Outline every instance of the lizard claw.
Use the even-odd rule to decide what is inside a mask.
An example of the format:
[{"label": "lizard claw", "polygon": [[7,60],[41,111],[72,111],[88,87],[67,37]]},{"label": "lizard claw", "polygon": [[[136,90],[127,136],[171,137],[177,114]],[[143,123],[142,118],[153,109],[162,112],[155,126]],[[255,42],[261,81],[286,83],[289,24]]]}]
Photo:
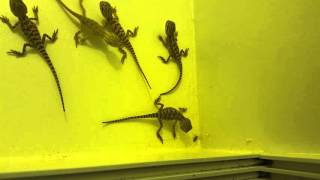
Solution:
[{"label": "lizard claw", "polygon": [[162,56],[158,56],[159,59],[163,61],[165,61],[165,60]]},{"label": "lizard claw", "polygon": [[7,52],[7,54],[18,57],[20,57],[24,56],[24,54],[15,50],[9,50],[11,51]]},{"label": "lizard claw", "polygon": [[138,26],[134,28],[133,36],[134,38],[137,34],[139,29],[139,26]]},{"label": "lizard claw", "polygon": [[35,14],[37,14],[39,10],[38,11],[38,6],[34,6],[33,9],[32,9]]},{"label": "lizard claw", "polygon": [[163,145],[163,140],[161,136],[159,135],[157,135],[158,138]]},{"label": "lizard claw", "polygon": [[185,57],[188,56],[189,48],[186,48],[184,52],[185,52],[184,55]]},{"label": "lizard claw", "polygon": [[0,18],[2,22],[8,24],[9,23],[9,19],[5,16],[2,15]]},{"label": "lizard claw", "polygon": [[56,29],[53,33],[52,38],[52,42],[55,42],[57,39],[58,29]]},{"label": "lizard claw", "polygon": [[163,39],[161,35],[159,35],[158,38],[160,41],[163,41]]}]

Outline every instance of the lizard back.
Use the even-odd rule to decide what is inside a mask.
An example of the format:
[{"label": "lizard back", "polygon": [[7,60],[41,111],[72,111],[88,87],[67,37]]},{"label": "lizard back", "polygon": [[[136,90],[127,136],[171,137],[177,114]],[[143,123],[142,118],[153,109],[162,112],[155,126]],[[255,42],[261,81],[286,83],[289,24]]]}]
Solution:
[{"label": "lizard back", "polygon": [[138,67],[138,68],[146,82],[150,89],[151,89],[151,86],[138,60],[137,56],[133,47],[129,40],[129,39],[123,28],[119,22],[119,21],[114,8],[108,2],[104,1],[100,1],[100,10],[102,14],[105,18],[105,26],[109,32],[111,32],[118,36],[119,40],[119,48],[125,47],[130,53],[133,57],[134,60]]},{"label": "lizard back", "polygon": [[38,29],[36,25],[31,21],[27,19],[22,21],[21,22],[21,28],[23,32],[27,38],[29,42],[33,47],[33,48],[37,49],[41,56],[42,56],[49,67],[54,77],[56,84],[58,88],[59,93],[64,113],[65,111],[65,109],[64,100],[60,83],[57,73],[48,54],[45,49],[44,44],[42,41],[39,30]]}]

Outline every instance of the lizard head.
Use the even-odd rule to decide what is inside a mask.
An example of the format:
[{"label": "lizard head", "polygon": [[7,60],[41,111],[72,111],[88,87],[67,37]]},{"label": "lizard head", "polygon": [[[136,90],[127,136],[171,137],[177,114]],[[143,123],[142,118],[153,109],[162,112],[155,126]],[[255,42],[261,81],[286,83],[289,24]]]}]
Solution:
[{"label": "lizard head", "polygon": [[167,37],[168,36],[173,36],[174,35],[176,31],[176,27],[174,22],[169,20],[167,20],[165,29]]},{"label": "lizard head", "polygon": [[192,129],[192,125],[190,119],[186,118],[184,118],[184,119],[180,121],[180,128],[183,132],[187,133],[188,132]]},{"label": "lizard head", "polygon": [[113,11],[114,11],[111,5],[106,1],[100,1],[100,10],[103,16],[105,17],[106,21],[112,21],[113,17]]},{"label": "lizard head", "polygon": [[27,9],[26,5],[24,4],[22,0],[10,0],[10,7],[13,14],[17,17],[22,17],[26,15],[28,10]]}]

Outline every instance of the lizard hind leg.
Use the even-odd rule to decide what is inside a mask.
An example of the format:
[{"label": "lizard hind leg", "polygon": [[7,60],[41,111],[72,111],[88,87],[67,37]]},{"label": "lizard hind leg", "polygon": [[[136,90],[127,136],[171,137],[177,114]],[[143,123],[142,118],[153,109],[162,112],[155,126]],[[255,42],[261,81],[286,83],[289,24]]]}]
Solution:
[{"label": "lizard hind leg", "polygon": [[29,43],[25,43],[23,47],[22,52],[17,51],[15,50],[11,50],[8,52],[6,52],[10,55],[12,55],[18,57],[22,57],[26,55],[26,48],[28,47],[32,47],[30,48],[34,47],[30,44]]},{"label": "lizard hind leg", "polygon": [[189,48],[188,48],[184,50],[182,50],[180,51],[180,55],[184,57],[187,57],[188,56]]},{"label": "lizard hind leg", "polygon": [[173,125],[172,128],[172,133],[174,140],[176,137],[176,126],[178,121],[176,120],[175,120]]},{"label": "lizard hind leg", "polygon": [[75,33],[74,38],[76,46],[77,48],[78,44],[84,44],[85,43],[87,39],[82,37],[80,37],[80,34],[83,32],[79,31]]},{"label": "lizard hind leg", "polygon": [[118,48],[119,52],[122,54],[121,63],[123,64],[126,58],[127,58],[127,54],[122,48]]},{"label": "lizard hind leg", "polygon": [[161,135],[160,134],[161,131],[163,127],[163,124],[161,119],[159,119],[159,123],[160,125],[159,130],[158,128],[156,135],[157,133],[157,137],[161,142],[163,145],[163,139]]}]

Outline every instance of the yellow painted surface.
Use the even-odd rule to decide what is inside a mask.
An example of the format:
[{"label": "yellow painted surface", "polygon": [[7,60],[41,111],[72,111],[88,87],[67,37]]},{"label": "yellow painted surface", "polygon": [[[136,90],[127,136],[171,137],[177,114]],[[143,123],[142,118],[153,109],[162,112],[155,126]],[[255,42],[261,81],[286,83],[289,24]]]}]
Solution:
[{"label": "yellow painted surface", "polygon": [[241,1],[235,0],[228,1],[218,0],[211,1],[210,6],[206,0],[200,0],[195,3],[197,58],[199,81],[199,93],[201,128],[201,133],[206,136],[203,141],[203,148],[261,151],[268,154],[278,154],[290,156],[297,154],[307,157],[319,157],[320,151],[319,131],[320,123],[320,13],[320,1],[314,0],[245,0]]},{"label": "yellow painted surface", "polygon": [[[114,0],[109,2],[116,5],[121,22],[126,28],[140,27],[138,34],[132,41],[141,64],[153,88],[149,91],[130,55],[124,65],[120,65],[120,55],[117,50],[97,42],[90,46],[81,46],[75,49],[73,37],[78,28],[54,1],[37,1],[25,0],[30,12],[33,5],[39,5],[40,32],[51,34],[55,28],[59,28],[59,40],[54,44],[46,47],[59,75],[65,99],[67,120],[62,112],[57,89],[50,71],[37,53],[30,53],[27,57],[19,59],[4,54],[10,49],[21,49],[24,42],[18,34],[14,34],[2,23],[0,29],[1,44],[0,49],[0,158],[1,174],[89,167],[102,167],[138,163],[199,158],[223,158],[235,156],[260,154],[270,157],[275,156],[305,158],[315,160],[320,159],[319,125],[320,111],[320,40],[320,2],[316,0],[258,0],[229,1],[219,0],[208,1],[204,0],[155,0],[151,1],[141,0]],[[189,108],[186,116],[192,119],[194,130],[186,135],[179,131],[177,140],[173,140],[168,125],[163,131],[164,145],[160,144],[155,135],[158,125],[156,121],[149,120],[132,122],[103,127],[100,121],[153,112],[157,110],[153,106],[153,101],[159,93],[165,91],[174,84],[178,75],[175,64],[164,65],[157,58],[158,54],[166,57],[167,53],[158,40],[156,35],[164,33],[164,24],[167,19],[175,20],[179,34],[179,44],[181,48],[190,48],[190,54],[183,62],[185,71],[181,87],[172,95],[162,99],[169,106]],[[99,12],[98,1],[85,1],[88,16],[100,22],[102,18]],[[1,14],[7,15],[11,21],[16,20],[10,12],[7,1],[1,1]],[[80,12],[77,0],[64,1],[72,9]],[[193,144],[192,139],[194,135],[199,135],[199,142]]]},{"label": "yellow painted surface", "polygon": [[[140,154],[139,162],[169,160],[167,153],[196,151],[199,147],[199,143],[192,143],[193,136],[198,133],[198,111],[195,55],[194,28],[192,18],[193,2],[182,0],[171,2],[171,7],[159,0],[155,1],[110,1],[117,9],[120,20],[124,27],[132,29],[136,26],[140,27],[137,37],[131,40],[142,66],[153,88],[150,93],[130,54],[124,65],[120,63],[121,56],[116,48],[106,47],[101,43],[96,42],[91,46],[80,46],[76,48],[73,39],[74,34],[78,29],[55,1],[39,1],[24,0],[29,9],[28,15],[32,16],[32,7],[38,4],[40,22],[39,29],[41,33],[51,34],[55,29],[59,29],[58,39],[56,43],[47,45],[47,49],[60,79],[65,101],[67,119],[65,119],[58,94],[57,88],[48,67],[37,53],[31,49],[26,57],[17,59],[5,53],[11,49],[21,50],[24,43],[23,38],[17,34],[12,33],[6,25],[0,23],[0,75],[1,79],[0,88],[0,173],[74,167],[83,167],[86,161],[90,160],[85,166],[135,163],[137,159],[136,154]],[[155,134],[158,127],[158,120],[143,120],[103,127],[102,121],[155,112],[157,110],[153,105],[153,100],[161,93],[172,87],[178,78],[178,70],[175,64],[164,65],[157,57],[158,55],[167,56],[167,52],[157,38],[158,34],[164,34],[165,22],[168,18],[175,21],[179,32],[179,43],[182,48],[190,47],[190,56],[183,61],[185,72],[183,80],[178,90],[171,96],[163,97],[163,102],[169,106],[189,108],[186,116],[192,120],[193,130],[187,134],[178,131],[176,141],[171,137],[171,126],[165,126],[162,132],[165,144],[160,143]],[[84,2],[89,17],[101,23],[103,19],[99,9],[99,1],[88,1]],[[8,1],[0,1],[1,10],[0,14],[6,15],[13,23],[17,20],[10,11]],[[65,1],[68,6],[76,11],[81,12],[77,0]],[[193,158],[189,155],[181,155],[185,158]],[[70,159],[65,161],[59,159]]]}]

